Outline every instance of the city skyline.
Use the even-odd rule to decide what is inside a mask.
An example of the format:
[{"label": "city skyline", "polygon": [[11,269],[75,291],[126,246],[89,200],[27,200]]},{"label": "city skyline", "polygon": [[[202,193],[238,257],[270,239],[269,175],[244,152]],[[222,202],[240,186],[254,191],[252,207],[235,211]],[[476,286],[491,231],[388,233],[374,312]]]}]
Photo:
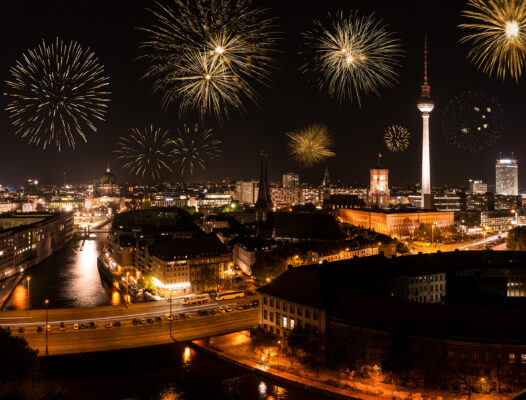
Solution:
[{"label": "city skyline", "polygon": [[[520,110],[520,84],[487,77],[466,60],[468,46],[457,43],[462,34],[459,28],[461,4],[444,6],[437,1],[420,5],[412,1],[410,13],[382,2],[358,2],[351,7],[364,14],[373,12],[401,36],[405,56],[401,61],[399,84],[391,89],[381,89],[381,98],[369,96],[362,99],[362,107],[348,101],[340,105],[317,86],[301,69],[303,62],[301,33],[309,29],[314,18],[324,18],[329,10],[350,9],[344,2],[334,1],[329,4],[316,5],[291,2],[286,5],[270,1],[271,14],[281,17],[279,28],[284,31],[280,54],[276,56],[278,69],[269,88],[261,88],[262,98],[258,107],[248,103],[244,115],[233,115],[220,126],[212,120],[206,123],[223,142],[224,158],[211,161],[205,171],[198,171],[193,177],[185,176],[184,181],[257,178],[259,165],[256,158],[262,148],[269,156],[269,176],[274,182],[286,171],[298,172],[305,182],[320,183],[327,166],[334,182],[367,183],[369,168],[374,166],[377,153],[383,152],[385,166],[390,169],[392,185],[415,184],[420,181],[421,117],[416,106],[422,78],[422,48],[425,34],[429,34],[429,53],[436,108],[430,122],[433,185],[463,185],[470,179],[481,179],[491,184],[494,180],[494,162],[500,152],[506,154],[514,152],[521,165],[521,148],[525,143],[519,133],[524,122]],[[96,53],[110,78],[111,100],[106,121],[98,124],[99,132],[88,135],[88,143],[78,143],[76,151],[65,147],[60,153],[52,148],[42,151],[15,134],[6,110],[0,113],[0,146],[7,151],[0,163],[0,183],[19,186],[26,178],[37,178],[43,183],[63,183],[63,171],[71,184],[97,179],[108,162],[121,182],[138,180],[125,174],[113,153],[119,137],[127,134],[132,127],[143,127],[152,122],[173,132],[188,121],[177,117],[176,109],[161,113],[159,96],[151,96],[151,81],[139,80],[146,66],[144,62],[134,61],[140,54],[136,44],[145,37],[135,28],[153,23],[145,9],[153,2],[145,1],[136,2],[125,9],[115,4],[94,3],[73,5],[60,1],[45,6],[25,1],[18,4],[1,4],[2,12],[13,17],[1,28],[5,35],[18,38],[3,45],[4,56],[0,62],[3,93],[10,69],[23,53],[45,39],[75,40]],[[503,135],[498,142],[480,153],[471,153],[457,149],[446,143],[441,134],[441,117],[448,100],[463,90],[476,90],[482,87],[503,104],[507,123]],[[288,158],[285,133],[306,124],[318,122],[327,124],[334,137],[337,156],[310,169],[302,168]],[[409,149],[402,153],[389,153],[382,141],[383,130],[393,122],[407,126],[413,135]],[[6,109],[8,99],[2,95],[1,108]],[[168,180],[177,181],[179,176],[173,173]],[[426,14],[436,15],[434,19],[424,20]],[[93,21],[98,20],[97,29],[93,29]],[[33,11],[28,13],[29,3]]]}]

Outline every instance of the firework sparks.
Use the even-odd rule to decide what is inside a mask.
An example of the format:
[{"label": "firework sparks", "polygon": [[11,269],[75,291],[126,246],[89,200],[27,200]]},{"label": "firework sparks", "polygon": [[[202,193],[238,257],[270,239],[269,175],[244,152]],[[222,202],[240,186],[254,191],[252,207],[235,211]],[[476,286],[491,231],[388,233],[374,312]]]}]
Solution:
[{"label": "firework sparks", "polygon": [[329,157],[337,155],[330,149],[333,144],[333,140],[326,126],[321,124],[314,124],[295,132],[286,133],[290,140],[288,144],[292,158],[307,168],[319,163]]},{"label": "firework sparks", "polygon": [[495,74],[500,78],[504,80],[508,75],[517,82],[521,75],[526,53],[526,2],[522,0],[468,0],[468,3],[472,8],[463,12],[463,16],[471,21],[459,26],[472,32],[463,38],[460,42],[471,42],[473,46],[467,57],[479,68],[489,75]]},{"label": "firework sparks", "polygon": [[347,18],[342,11],[333,16],[329,15],[330,24],[326,26],[319,21],[315,21],[316,26],[313,30],[305,33],[307,53],[314,53],[312,61],[306,64],[304,68],[312,70],[318,74],[318,80],[321,88],[327,88],[331,96],[337,97],[339,101],[354,100],[360,105],[362,96],[374,93],[379,95],[379,87],[392,87],[397,81],[397,74],[394,68],[399,64],[398,59],[401,55],[400,41],[387,28],[381,21],[377,21],[371,16],[361,17],[351,12]]},{"label": "firework sparks", "polygon": [[387,147],[389,151],[394,152],[401,152],[405,150],[409,147],[411,139],[411,133],[404,127],[400,125],[395,125],[388,126],[384,133],[384,140]]},{"label": "firework sparks", "polygon": [[220,157],[222,153],[220,147],[221,141],[213,138],[213,131],[210,129],[200,130],[198,123],[192,127],[188,125],[184,124],[183,128],[177,130],[177,136],[174,142],[175,149],[174,152],[174,163],[179,168],[182,176],[187,171],[192,175],[198,167],[204,170],[208,160],[216,159]]},{"label": "firework sparks", "polygon": [[455,97],[449,101],[445,109],[442,120],[442,133],[447,142],[454,146],[466,151],[477,152],[486,148],[497,142],[501,135],[505,121],[502,108],[495,98],[483,93],[477,93],[465,92]]},{"label": "firework sparks", "polygon": [[114,152],[118,154],[117,159],[123,160],[123,166],[130,173],[142,178],[151,177],[154,181],[160,179],[163,172],[172,172],[170,165],[172,161],[173,142],[169,137],[168,132],[150,125],[142,130],[135,128],[131,129],[130,135],[121,137],[118,143],[118,147]]},{"label": "firework sparks", "polygon": [[53,142],[60,151],[64,142],[71,147],[75,147],[76,138],[80,137],[86,143],[86,131],[97,131],[93,120],[103,120],[107,110],[110,92],[108,91],[109,79],[103,75],[104,69],[93,52],[89,48],[85,50],[76,42],[64,43],[58,39],[49,45],[43,41],[36,49],[30,50],[10,70],[13,79],[6,82],[10,90],[4,94],[12,99],[7,108],[16,130],[16,134],[28,139],[30,143],[45,148]]},{"label": "firework sparks", "polygon": [[[274,31],[275,19],[265,16],[267,10],[253,7],[250,0],[199,0],[193,1],[173,0],[173,8],[157,2],[158,10],[149,10],[158,20],[154,26],[140,29],[148,34],[148,39],[138,45],[147,52],[142,57],[147,59],[150,65],[144,76],[155,79],[153,90],[162,94],[162,105],[165,110],[174,102],[180,102],[179,110],[182,114],[192,109],[204,114],[227,115],[230,108],[242,109],[243,103],[240,99],[246,98],[254,102],[259,98],[251,82],[262,84],[268,83],[273,67],[273,60],[271,56],[278,35]],[[210,103],[210,85],[195,85],[195,79],[188,79],[188,72],[197,69],[211,69],[218,69],[216,76],[221,76],[214,88],[214,99]],[[198,92],[198,99],[187,96],[188,92]],[[203,73],[199,77],[205,77],[210,74]]]}]

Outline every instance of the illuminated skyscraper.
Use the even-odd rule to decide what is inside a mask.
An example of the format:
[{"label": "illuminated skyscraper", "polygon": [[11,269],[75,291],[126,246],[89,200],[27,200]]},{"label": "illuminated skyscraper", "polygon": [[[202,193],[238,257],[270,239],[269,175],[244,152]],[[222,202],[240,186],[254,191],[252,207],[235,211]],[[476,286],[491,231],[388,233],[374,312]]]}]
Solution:
[{"label": "illuminated skyscraper", "polygon": [[285,188],[295,188],[299,187],[299,175],[295,173],[289,172],[290,173],[283,174],[282,177],[282,186]]},{"label": "illuminated skyscraper", "polygon": [[500,158],[496,160],[496,194],[511,195],[518,195],[518,167],[517,160],[513,156],[513,152],[511,158]]},{"label": "illuminated skyscraper", "polygon": [[430,95],[430,85],[428,84],[427,63],[427,37],[426,35],[425,44],[425,49],[424,54],[425,58],[424,63],[424,82],[422,86],[422,93],[417,105],[418,108],[422,114],[423,124],[422,160],[422,182],[421,186],[422,192],[422,208],[427,209],[431,209],[431,192],[430,169],[430,152],[429,129],[429,122],[430,114],[434,108],[434,103]]}]

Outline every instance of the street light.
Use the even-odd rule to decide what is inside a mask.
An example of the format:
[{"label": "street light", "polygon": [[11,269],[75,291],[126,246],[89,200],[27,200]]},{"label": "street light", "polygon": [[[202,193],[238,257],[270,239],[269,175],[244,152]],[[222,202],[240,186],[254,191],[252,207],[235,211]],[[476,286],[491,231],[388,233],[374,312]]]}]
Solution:
[{"label": "street light", "polygon": [[169,296],[170,312],[169,310],[170,315],[169,322],[170,338],[175,341],[175,340],[172,335],[172,318],[173,320],[172,311],[172,289],[170,289],[169,294],[170,298]]},{"label": "street light", "polygon": [[27,311],[29,314],[30,306],[30,276],[28,276],[27,279]]},{"label": "street light", "polygon": [[49,304],[49,300],[47,299],[45,300],[46,308],[46,316],[45,335],[45,351],[46,357],[48,354],[48,320]]}]

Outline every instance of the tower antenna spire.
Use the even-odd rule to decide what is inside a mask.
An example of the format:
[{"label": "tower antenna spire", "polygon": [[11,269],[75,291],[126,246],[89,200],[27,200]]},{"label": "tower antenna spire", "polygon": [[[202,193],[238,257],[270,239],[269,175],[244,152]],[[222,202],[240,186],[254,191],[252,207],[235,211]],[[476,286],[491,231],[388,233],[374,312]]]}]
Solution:
[{"label": "tower antenna spire", "polygon": [[422,97],[430,97],[430,86],[428,82],[428,37],[427,35],[428,34],[424,35],[424,82],[422,86]]}]

